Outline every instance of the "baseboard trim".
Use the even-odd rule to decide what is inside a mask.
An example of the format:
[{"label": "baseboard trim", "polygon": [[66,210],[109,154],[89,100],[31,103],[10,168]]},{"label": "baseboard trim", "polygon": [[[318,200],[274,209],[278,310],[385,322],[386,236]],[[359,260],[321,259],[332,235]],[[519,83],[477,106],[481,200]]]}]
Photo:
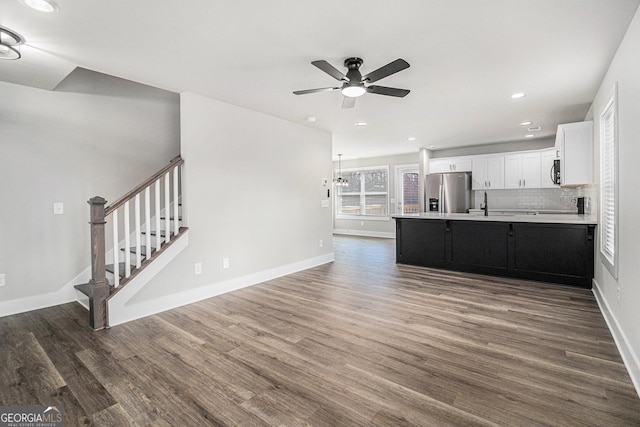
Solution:
[{"label": "baseboard trim", "polygon": [[123,323],[129,321],[131,316],[137,316],[139,313],[127,302],[136,294],[189,245],[189,232],[188,230],[176,240],[172,241],[170,246],[166,247],[151,263],[136,276],[114,294],[107,299],[107,324],[111,326]]},{"label": "baseboard trim", "polygon": [[601,312],[613,337],[639,398],[640,396],[640,359],[631,346],[627,337],[609,306],[596,280],[594,278],[592,290]]},{"label": "baseboard trim", "polygon": [[0,317],[12,315],[50,307],[65,304],[76,300],[76,291],[74,286],[78,284],[87,283],[90,279],[91,268],[90,266],[57,291],[28,297],[14,299],[0,302]]},{"label": "baseboard trim", "polygon": [[186,291],[133,304],[126,303],[133,295],[122,294],[128,299],[119,302],[118,306],[124,308],[115,314],[110,303],[109,310],[110,326],[113,327],[134,320],[179,307],[247,287],[290,274],[334,261],[334,253],[325,255],[293,263],[241,277],[214,283]]},{"label": "baseboard trim", "polygon": [[343,235],[347,235],[365,237],[391,238],[395,238],[396,237],[395,233],[360,230],[346,229],[334,229],[333,234]]}]

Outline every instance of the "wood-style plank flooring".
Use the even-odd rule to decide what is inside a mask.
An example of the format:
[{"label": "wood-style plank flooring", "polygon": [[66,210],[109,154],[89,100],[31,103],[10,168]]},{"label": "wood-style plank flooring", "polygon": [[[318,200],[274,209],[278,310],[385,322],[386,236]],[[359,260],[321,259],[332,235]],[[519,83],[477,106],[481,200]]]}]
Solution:
[{"label": "wood-style plank flooring", "polygon": [[608,426],[640,425],[640,402],[590,290],[440,271],[395,264],[394,240],[335,236],[336,262],[96,333],[89,331],[86,311],[76,303],[0,318],[0,405],[56,404],[65,408],[66,425],[237,426],[484,426],[579,425]]}]

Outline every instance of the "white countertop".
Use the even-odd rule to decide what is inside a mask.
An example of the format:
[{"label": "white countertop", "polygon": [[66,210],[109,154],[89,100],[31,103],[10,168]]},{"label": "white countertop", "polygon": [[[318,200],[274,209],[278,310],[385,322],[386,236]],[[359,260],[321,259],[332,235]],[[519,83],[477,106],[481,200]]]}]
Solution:
[{"label": "white countertop", "polygon": [[489,221],[506,222],[548,223],[579,224],[597,224],[597,220],[596,216],[572,214],[539,214],[535,215],[529,214],[502,214],[492,215],[490,211],[488,216],[473,214],[458,213],[450,214],[443,214],[435,212],[427,212],[412,214],[392,215],[393,218],[436,220],[440,219],[449,220]]}]

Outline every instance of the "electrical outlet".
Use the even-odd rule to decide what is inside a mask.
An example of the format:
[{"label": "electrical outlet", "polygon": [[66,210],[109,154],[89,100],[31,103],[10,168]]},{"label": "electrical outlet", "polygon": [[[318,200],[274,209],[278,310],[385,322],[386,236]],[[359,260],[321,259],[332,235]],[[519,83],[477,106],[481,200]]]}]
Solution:
[{"label": "electrical outlet", "polygon": [[0,287],[5,286],[6,284],[6,279],[5,274],[0,274]]},{"label": "electrical outlet", "polygon": [[53,214],[56,215],[60,215],[64,214],[64,204],[60,202],[57,202],[53,204]]},{"label": "electrical outlet", "polygon": [[319,240],[319,247],[322,248],[323,246],[323,240],[321,240],[323,239]]},{"label": "electrical outlet", "polygon": [[195,263],[194,270],[194,274],[197,275],[201,274],[202,272],[202,263]]},{"label": "electrical outlet", "polygon": [[362,226],[364,226],[364,221],[361,221],[360,224]]},{"label": "electrical outlet", "polygon": [[230,263],[229,258],[223,258],[223,267],[224,269],[228,269],[230,267]]}]

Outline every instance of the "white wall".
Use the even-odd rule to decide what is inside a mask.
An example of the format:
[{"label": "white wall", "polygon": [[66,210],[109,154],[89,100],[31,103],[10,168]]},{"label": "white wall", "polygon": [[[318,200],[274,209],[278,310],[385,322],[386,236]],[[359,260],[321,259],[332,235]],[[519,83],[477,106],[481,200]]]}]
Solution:
[{"label": "white wall", "polygon": [[[0,82],[0,185],[0,273],[5,273],[7,285],[0,288],[0,302],[12,301],[0,306],[0,315],[6,314],[6,305],[19,305],[24,298],[57,292],[90,265],[89,210],[88,199],[99,194],[111,202],[167,164],[170,159],[179,154],[179,95],[128,82],[126,91],[114,96],[72,92],[73,84],[66,83],[66,92],[48,91]],[[64,214],[53,216],[53,202],[64,202]]]},{"label": "white wall", "polygon": [[455,148],[451,149],[437,150],[430,150],[431,154],[431,158],[437,158],[488,154],[520,151],[535,150],[547,148],[555,146],[555,137],[545,137],[545,138],[495,143],[490,143],[481,145]]},{"label": "white wall", "polygon": [[[254,278],[266,271],[287,271],[288,266],[299,265],[333,257],[331,238],[331,209],[321,207],[321,201],[326,199],[326,187],[322,187],[322,178],[331,179],[331,137],[329,133],[189,93],[181,94],[181,151],[184,159],[185,211],[183,215],[190,230],[189,245],[171,264],[130,300],[130,304],[154,304],[154,299],[165,301],[170,294],[175,302],[199,288],[207,289],[197,295],[204,297],[227,291],[230,282],[250,284],[249,277]],[[194,263],[202,263],[202,275],[194,275]],[[229,258],[231,268],[223,269],[223,258]],[[192,297],[185,297],[187,303]],[[320,239],[324,245],[319,247]]]},{"label": "white wall", "polygon": [[[391,215],[396,213],[396,203],[391,202],[396,199],[396,184],[395,167],[399,165],[418,164],[418,152],[416,149],[416,153],[399,155],[349,160],[344,160],[340,163],[343,169],[356,168],[372,166],[389,166],[389,211]],[[337,234],[342,234],[361,235],[379,237],[395,237],[395,221],[389,217],[384,220],[350,219],[339,219],[335,218],[335,205],[333,206],[334,216],[334,232]],[[338,171],[338,162],[334,162],[333,166],[335,171]]]},{"label": "white wall", "polygon": [[[637,12],[618,50],[598,91],[587,119],[594,118],[594,145],[596,176],[599,176],[599,117],[614,83],[618,83],[619,177],[619,278],[615,279],[602,264],[599,248],[596,252],[595,275],[595,293],[601,300],[603,311],[616,338],[628,368],[635,382],[636,390],[640,390],[640,199],[638,192],[638,182],[640,182],[640,126],[637,121],[640,115],[640,12]],[[620,288],[620,299],[616,294]]]}]

